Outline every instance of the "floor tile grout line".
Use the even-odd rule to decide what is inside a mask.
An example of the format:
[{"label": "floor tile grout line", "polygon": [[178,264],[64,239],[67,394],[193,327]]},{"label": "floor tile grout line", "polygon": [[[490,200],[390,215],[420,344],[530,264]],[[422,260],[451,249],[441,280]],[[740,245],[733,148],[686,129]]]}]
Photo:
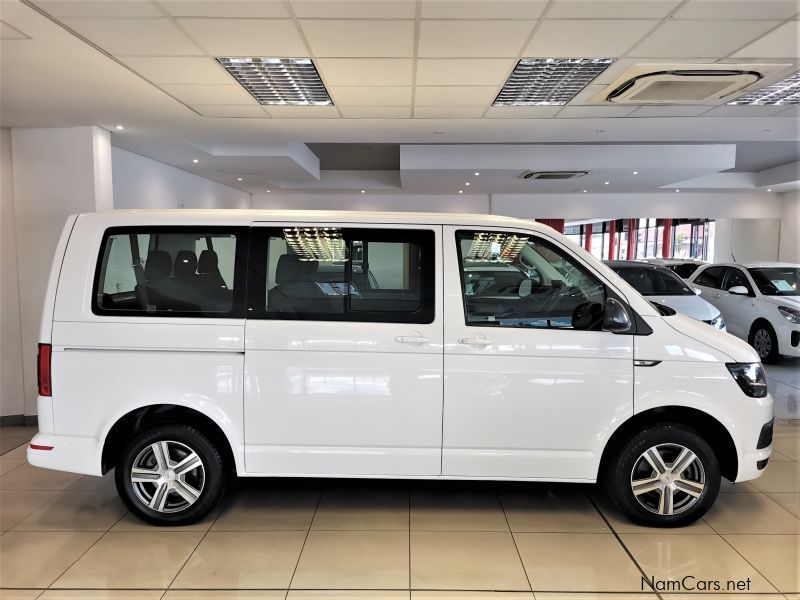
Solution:
[{"label": "floor tile grout line", "polygon": [[[658,597],[661,600],[663,599],[659,592],[651,585],[646,572],[636,559],[633,554],[623,541],[619,533],[615,530],[610,521],[605,515],[594,500],[588,493],[584,492],[585,496],[594,507],[618,542],[624,551],[642,575],[644,581],[647,581],[650,588]],[[641,591],[647,593],[643,590]]]},{"label": "floor tile grout line", "polygon": [[[726,539],[723,534],[719,533],[709,522],[705,521],[715,534],[719,537],[739,556],[749,565],[766,581],[780,594],[784,592],[779,591],[777,585],[775,584],[768,578],[749,560],[732,545],[729,540]],[[747,534],[750,535],[761,535],[759,534]],[[731,536],[736,534],[727,534]],[[772,534],[775,535],[782,535],[780,534]]]},{"label": "floor tile grout line", "polygon": [[510,524],[501,495],[496,492],[496,498],[500,506],[504,516],[504,518],[508,527],[508,531],[514,544],[522,568],[529,586],[529,591],[535,596],[532,583],[529,576],[519,549],[516,538]]},{"label": "floor tile grout line", "polygon": [[317,500],[313,514],[308,526],[307,530],[291,576],[287,586],[285,595],[283,600],[287,600],[289,592],[292,588],[292,584],[296,574],[303,553],[313,525],[314,520],[318,512],[325,489],[326,488],[320,486]]},{"label": "floor tile grout line", "polygon": [[411,501],[411,488],[406,489],[408,501],[408,577],[409,599],[410,600],[412,585],[412,573],[411,542],[412,544],[411,536],[412,532],[411,525],[411,514],[412,510]]}]

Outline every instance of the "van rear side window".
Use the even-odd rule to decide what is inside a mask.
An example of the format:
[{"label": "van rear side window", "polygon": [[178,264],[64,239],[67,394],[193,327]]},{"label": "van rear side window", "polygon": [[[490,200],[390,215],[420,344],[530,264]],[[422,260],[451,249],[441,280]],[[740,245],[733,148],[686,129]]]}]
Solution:
[{"label": "van rear side window", "polygon": [[243,298],[247,242],[247,228],[138,227],[134,228],[114,228],[106,231],[101,249],[95,281],[92,309],[95,314],[108,315],[219,317],[242,317]]}]

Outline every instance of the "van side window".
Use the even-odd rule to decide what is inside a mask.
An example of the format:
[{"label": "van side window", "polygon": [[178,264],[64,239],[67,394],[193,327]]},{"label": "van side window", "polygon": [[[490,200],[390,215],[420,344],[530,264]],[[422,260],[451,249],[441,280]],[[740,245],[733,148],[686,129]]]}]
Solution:
[{"label": "van side window", "polygon": [[723,277],[726,268],[717,266],[718,267],[708,267],[700,273],[694,281],[698,285],[712,288],[721,289]]},{"label": "van side window", "polygon": [[327,320],[384,322],[429,323],[433,320],[434,294],[434,250],[435,240],[433,231],[413,230],[353,229],[331,227],[301,226],[276,229],[258,228],[254,230],[251,257],[254,273],[258,272],[258,263],[265,260],[261,282],[250,284],[247,318]]},{"label": "van side window", "polygon": [[602,326],[605,298],[605,286],[566,252],[539,238],[518,233],[479,231],[458,231],[457,238],[464,304],[467,325],[536,328],[581,329],[600,330]]},{"label": "van side window", "polygon": [[95,314],[104,315],[241,317],[246,249],[246,228],[215,229],[183,227],[137,227],[133,228],[113,228],[106,231],[102,245],[96,274],[92,308]]}]

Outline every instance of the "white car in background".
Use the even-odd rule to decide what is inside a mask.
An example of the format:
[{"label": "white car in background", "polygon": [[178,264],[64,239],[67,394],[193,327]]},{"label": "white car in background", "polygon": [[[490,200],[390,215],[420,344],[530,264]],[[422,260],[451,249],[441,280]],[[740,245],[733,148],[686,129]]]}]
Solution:
[{"label": "white car in background", "polygon": [[749,342],[757,352],[764,363],[777,363],[781,355],[800,356],[800,265],[776,262],[706,265],[695,272],[689,283],[702,290],[706,298],[720,310],[726,321],[729,332]]},{"label": "white car in background", "polygon": [[629,261],[606,261],[607,265],[648,300],[658,305],[666,306],[678,312],[711,325],[722,331],[726,331],[726,325],[719,309],[699,296],[699,290],[694,290],[682,279],[671,270],[663,266],[647,262]]}]

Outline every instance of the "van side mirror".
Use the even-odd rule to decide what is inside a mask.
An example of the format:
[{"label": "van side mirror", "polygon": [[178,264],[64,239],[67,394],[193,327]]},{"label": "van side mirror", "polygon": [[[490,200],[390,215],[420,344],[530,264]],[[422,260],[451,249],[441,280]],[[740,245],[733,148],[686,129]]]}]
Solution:
[{"label": "van side mirror", "polygon": [[615,333],[621,333],[629,331],[632,326],[629,313],[624,305],[619,301],[613,298],[607,298],[605,302],[605,308],[603,324],[603,330]]},{"label": "van side mirror", "polygon": [[745,286],[737,285],[739,286],[732,286],[727,292],[733,295],[742,295],[746,296],[750,294]]}]

